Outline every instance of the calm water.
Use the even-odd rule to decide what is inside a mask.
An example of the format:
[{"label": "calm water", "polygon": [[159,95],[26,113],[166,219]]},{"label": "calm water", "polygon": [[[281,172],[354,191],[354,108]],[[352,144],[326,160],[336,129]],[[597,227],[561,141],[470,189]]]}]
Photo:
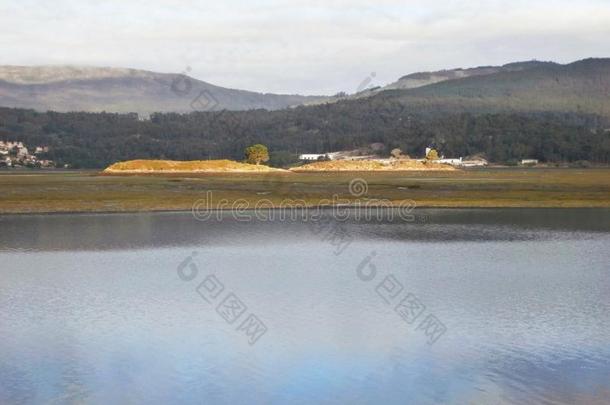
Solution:
[{"label": "calm water", "polygon": [[52,403],[343,404],[524,404],[610,404],[610,210],[421,210],[413,223],[394,221],[301,222],[213,220],[200,223],[187,214],[14,216],[0,218],[0,403]]}]

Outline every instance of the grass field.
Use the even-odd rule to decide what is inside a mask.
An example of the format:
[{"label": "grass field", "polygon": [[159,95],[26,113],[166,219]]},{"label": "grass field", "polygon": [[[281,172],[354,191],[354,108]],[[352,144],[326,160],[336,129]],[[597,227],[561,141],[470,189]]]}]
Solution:
[{"label": "grass field", "polygon": [[[225,198],[229,205],[236,200],[245,199],[252,208],[261,198],[279,205],[283,199],[302,199],[309,205],[317,205],[322,199],[332,199],[334,194],[342,200],[366,202],[370,199],[388,200],[395,204],[405,200],[412,200],[420,207],[610,207],[610,169],[514,169],[461,170],[450,172],[399,172],[277,173],[228,174],[103,176],[91,171],[0,171],[0,213],[85,212],[105,212],[171,210],[190,210],[194,202],[211,192],[215,204]],[[366,181],[366,192],[357,198],[349,192],[349,183],[356,178]]]}]

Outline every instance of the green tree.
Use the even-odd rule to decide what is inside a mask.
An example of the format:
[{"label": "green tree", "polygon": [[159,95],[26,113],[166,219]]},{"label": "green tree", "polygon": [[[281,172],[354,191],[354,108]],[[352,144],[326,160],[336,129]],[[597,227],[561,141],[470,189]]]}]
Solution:
[{"label": "green tree", "polygon": [[287,151],[274,151],[270,154],[270,158],[268,162],[269,165],[275,167],[288,167],[292,165],[300,162],[297,154]]},{"label": "green tree", "polygon": [[264,145],[260,144],[256,144],[246,148],[245,153],[247,163],[252,163],[258,165],[262,162],[268,162],[269,158],[268,148]]}]

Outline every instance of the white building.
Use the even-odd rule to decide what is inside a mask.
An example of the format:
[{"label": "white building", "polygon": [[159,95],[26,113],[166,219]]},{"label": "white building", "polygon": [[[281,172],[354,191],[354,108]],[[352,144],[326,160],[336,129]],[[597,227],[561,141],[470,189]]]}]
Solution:
[{"label": "white building", "polygon": [[521,164],[524,165],[536,165],[540,162],[536,159],[523,159],[522,161],[521,159]]},{"label": "white building", "polygon": [[19,148],[18,149],[17,156],[20,157],[25,157],[29,155],[29,152],[27,148],[25,147],[21,147]]},{"label": "white building", "polygon": [[7,142],[3,142],[3,145],[7,147],[9,149],[11,149],[15,147],[19,148],[23,148],[24,146],[22,142],[18,142],[8,141]]},{"label": "white building", "polygon": [[435,162],[447,164],[457,166],[461,166],[463,163],[462,157],[458,158],[443,158],[436,160],[435,161]]},{"label": "white building", "polygon": [[24,148],[24,146],[22,142],[4,141],[0,141],[0,149],[10,150],[16,147],[19,149]]},{"label": "white building", "polygon": [[323,158],[327,156],[327,154],[302,154],[300,155],[299,156],[299,160],[310,161],[316,161],[321,158]]},{"label": "white building", "polygon": [[488,165],[488,161],[484,159],[478,159],[474,160],[466,161],[467,160],[462,161],[462,166],[465,167],[479,167],[486,166]]}]

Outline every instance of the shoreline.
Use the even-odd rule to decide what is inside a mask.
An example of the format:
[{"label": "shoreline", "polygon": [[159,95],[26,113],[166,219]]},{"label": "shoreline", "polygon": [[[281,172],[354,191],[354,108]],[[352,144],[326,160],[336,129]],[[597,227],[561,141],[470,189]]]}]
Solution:
[{"label": "shoreline", "polygon": [[[149,210],[134,210],[114,211],[106,210],[98,211],[94,210],[88,211],[46,211],[0,212],[0,219],[4,216],[49,216],[72,215],[122,215],[145,214],[181,214],[192,213],[193,209],[153,209]],[[421,210],[529,210],[610,210],[610,204],[606,206],[471,206],[443,206],[426,205],[418,206],[413,208],[414,211]],[[320,206],[316,206],[294,207],[293,210],[301,209],[308,210],[317,210],[330,211],[338,208],[351,210],[367,208],[357,205],[349,205],[333,206],[324,205]],[[248,213],[270,211],[288,210],[288,208],[276,207],[269,208],[267,207],[262,209],[248,208],[239,210],[240,213]],[[214,208],[205,211],[217,213],[237,211],[230,208],[222,209]],[[378,209],[397,210],[401,207],[395,206],[391,207],[387,206],[369,206],[370,209]]]}]

